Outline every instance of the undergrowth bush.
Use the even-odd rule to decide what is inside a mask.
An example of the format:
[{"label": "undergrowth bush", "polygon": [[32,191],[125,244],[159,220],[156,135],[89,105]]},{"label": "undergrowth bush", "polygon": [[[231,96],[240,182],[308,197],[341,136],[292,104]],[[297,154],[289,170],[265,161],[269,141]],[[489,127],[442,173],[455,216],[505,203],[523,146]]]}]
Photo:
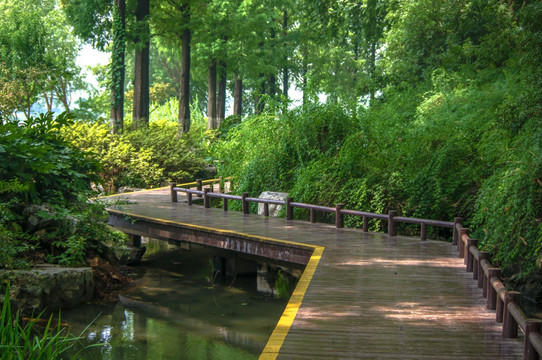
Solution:
[{"label": "undergrowth bush", "polygon": [[131,129],[129,125],[123,134],[111,134],[108,124],[98,123],[78,122],[68,127],[63,128],[64,137],[70,140],[72,144],[84,151],[93,153],[102,160],[101,179],[104,183],[106,192],[114,192],[121,186],[149,188],[165,185],[169,181],[182,182],[191,181],[200,175],[206,164],[206,160],[209,156],[208,148],[215,135],[212,131],[206,131],[202,122],[194,121],[190,133],[178,137],[178,122],[165,119],[151,122],[148,127],[143,127],[136,129]]},{"label": "undergrowth bush", "polygon": [[61,130],[71,125],[72,121],[69,115],[63,113],[55,118],[49,112],[22,122],[8,120],[0,124],[0,237],[0,268],[16,268],[28,266],[34,261],[45,261],[69,265],[83,265],[85,252],[92,251],[99,253],[104,251],[104,244],[124,240],[124,235],[109,228],[105,223],[107,216],[104,205],[96,201],[89,204],[88,198],[94,196],[89,183],[99,181],[100,164],[96,159],[65,141],[61,134]]},{"label": "undergrowth bush", "polygon": [[[526,88],[517,78],[503,71],[489,69],[480,75],[483,81],[469,81],[470,73],[439,71],[435,71],[429,91],[420,92],[389,89],[381,100],[356,118],[334,105],[313,105],[297,109],[278,116],[264,115],[249,118],[229,129],[227,136],[216,147],[216,156],[226,162],[219,170],[222,176],[235,176],[235,191],[257,196],[263,191],[282,191],[290,193],[296,201],[332,206],[338,203],[346,203],[346,208],[381,213],[393,209],[406,216],[452,221],[455,216],[465,217],[467,225],[476,230],[475,236],[482,240],[482,249],[492,252],[495,261],[509,272],[522,276],[542,267],[542,135],[540,116],[517,120],[529,106],[536,110],[539,90]],[[450,238],[450,232],[445,229],[429,228],[430,236]],[[400,233],[415,235],[420,227],[401,224]],[[372,219],[369,227],[373,230],[384,230],[386,223]],[[361,226],[361,219],[346,216],[345,221],[348,226]],[[295,209],[295,217],[308,219],[308,210]],[[332,215],[321,215],[321,221],[333,221]]]}]

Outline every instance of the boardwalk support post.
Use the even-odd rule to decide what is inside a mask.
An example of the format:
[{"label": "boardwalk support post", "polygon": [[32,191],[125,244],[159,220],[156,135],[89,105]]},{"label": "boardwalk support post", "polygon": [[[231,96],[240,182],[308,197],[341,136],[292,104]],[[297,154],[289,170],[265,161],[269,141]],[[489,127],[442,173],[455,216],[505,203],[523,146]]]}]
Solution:
[{"label": "boardwalk support post", "polygon": [[140,235],[135,235],[131,234],[130,233],[129,238],[131,242],[131,245],[136,248],[141,248],[142,239]]},{"label": "boardwalk support post", "polygon": [[487,283],[487,291],[486,308],[491,310],[495,310],[496,308],[496,300],[497,294],[492,284],[492,279],[495,278],[499,279],[501,274],[501,269],[497,268],[489,268],[488,270]]},{"label": "boardwalk support post", "polygon": [[211,193],[211,189],[207,188],[204,188],[204,208],[210,208],[210,198],[208,194],[210,191]]},{"label": "boardwalk support post", "polygon": [[186,192],[188,193],[186,193],[187,199],[187,203],[190,207],[192,204],[193,194],[191,193]]},{"label": "boardwalk support post", "polygon": [[293,202],[293,198],[291,197],[287,197],[286,200],[286,220],[293,220],[293,207],[291,206],[291,202]]},{"label": "boardwalk support post", "polygon": [[[202,179],[196,179],[196,186],[198,191],[202,191],[202,187],[203,187],[202,183]],[[200,197],[203,195],[198,194],[198,197]]]},{"label": "boardwalk support post", "polygon": [[391,236],[396,236],[396,227],[395,225],[394,218],[397,214],[398,213],[394,210],[389,210],[388,215],[388,235]]},{"label": "boardwalk support post", "polygon": [[362,231],[364,232],[368,232],[368,217],[365,215],[363,215],[363,222]]},{"label": "boardwalk support post", "polygon": [[178,202],[177,191],[173,189],[176,187],[176,183],[172,182],[170,183],[171,201],[172,202]]},{"label": "boardwalk support post", "polygon": [[249,194],[245,192],[243,193],[242,194],[242,210],[243,214],[249,214],[249,204],[247,200],[245,199],[247,198]]},{"label": "boardwalk support post", "polygon": [[267,217],[269,217],[269,204],[267,203],[263,203],[264,212],[264,216]]},{"label": "boardwalk support post", "polygon": [[520,293],[513,291],[509,291],[505,293],[504,309],[503,318],[502,338],[517,338],[518,326],[517,322],[514,318],[509,309],[509,306],[516,303],[519,298]]},{"label": "boardwalk support post", "polygon": [[458,244],[458,240],[459,234],[457,230],[457,226],[458,224],[462,225],[464,221],[464,219],[460,217],[455,217],[454,220],[453,234],[452,245],[456,245]]},{"label": "boardwalk support post", "polygon": [[310,223],[316,223],[315,211],[314,208],[312,208],[309,210],[310,214]]},{"label": "boardwalk support post", "polygon": [[524,345],[524,349],[523,360],[535,360],[539,359],[536,349],[533,345],[530,340],[530,333],[539,333],[542,325],[542,321],[538,319],[527,319],[525,329]]},{"label": "boardwalk support post", "polygon": [[223,211],[226,212],[228,211],[228,200],[227,198],[223,198]]},{"label": "boardwalk support post", "polygon": [[336,204],[336,209],[335,214],[336,212],[335,220],[335,224],[337,228],[344,228],[344,220],[343,215],[340,211],[344,208],[345,204]]}]

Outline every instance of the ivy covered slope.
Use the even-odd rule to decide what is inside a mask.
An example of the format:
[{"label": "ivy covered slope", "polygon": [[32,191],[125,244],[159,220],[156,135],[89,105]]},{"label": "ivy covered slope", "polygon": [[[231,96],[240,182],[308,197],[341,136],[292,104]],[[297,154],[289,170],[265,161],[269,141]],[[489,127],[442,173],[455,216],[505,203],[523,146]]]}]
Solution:
[{"label": "ivy covered slope", "polygon": [[69,265],[83,265],[87,252],[101,253],[104,249],[103,244],[123,240],[123,235],[108,228],[105,223],[106,215],[103,205],[95,202],[89,204],[88,199],[91,195],[90,182],[98,180],[99,163],[91,156],[68,144],[61,135],[60,129],[71,124],[69,116],[64,113],[54,119],[51,113],[30,118],[23,122],[5,119],[0,124],[0,268],[11,268],[24,267],[36,262],[48,262]]},{"label": "ivy covered slope", "polygon": [[[393,208],[406,216],[451,220],[456,216],[464,217],[485,250],[490,251],[509,276],[524,277],[542,267],[542,22],[542,3],[534,2],[511,8],[495,2],[468,2],[468,6],[459,6],[453,1],[434,2],[418,0],[401,2],[399,8],[389,14],[390,25],[378,70],[383,76],[384,86],[367,107],[354,109],[345,102],[322,105],[309,105],[277,115],[254,116],[228,128],[216,148],[216,157],[225,161],[219,175],[236,176],[237,192],[247,191],[253,196],[264,190],[287,191],[298,201],[332,205],[343,202],[349,208],[381,213]],[[381,225],[373,222],[373,230]]]}]

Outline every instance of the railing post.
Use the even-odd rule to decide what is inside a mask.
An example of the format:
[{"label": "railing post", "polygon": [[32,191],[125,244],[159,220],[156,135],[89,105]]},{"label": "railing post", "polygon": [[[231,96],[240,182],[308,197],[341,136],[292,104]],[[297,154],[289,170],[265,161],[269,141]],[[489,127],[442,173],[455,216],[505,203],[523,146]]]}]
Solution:
[{"label": "railing post", "polygon": [[388,235],[390,236],[394,236],[396,235],[396,231],[395,227],[394,218],[397,214],[398,213],[394,210],[389,210],[388,215]]},{"label": "railing post", "polygon": [[208,188],[205,188],[203,189],[204,193],[204,208],[210,208],[210,199],[208,193],[212,191]]},{"label": "railing post", "polygon": [[504,310],[503,315],[503,319],[502,338],[517,338],[518,326],[517,322],[512,315],[508,309],[509,304],[516,303],[519,297],[520,293],[513,291],[509,291],[505,293]]},{"label": "railing post", "polygon": [[292,201],[293,203],[293,198],[291,197],[287,197],[286,200],[286,220],[293,220],[293,207],[290,205]]},{"label": "railing post", "polygon": [[312,208],[309,209],[310,215],[310,222],[312,223],[316,223],[315,212],[316,211]]},{"label": "railing post", "polygon": [[463,224],[464,220],[462,217],[455,217],[454,219],[453,236],[452,241],[452,245],[457,245],[458,243],[458,238],[459,234],[457,230],[457,224]]},{"label": "railing post", "polygon": [[484,284],[484,271],[482,265],[482,261],[484,260],[488,260],[489,258],[489,253],[487,252],[479,252],[478,269],[478,284],[477,282],[478,288],[483,288]]},{"label": "railing post", "polygon": [[269,217],[269,204],[267,203],[263,203],[264,211],[264,215],[265,217]]},{"label": "railing post", "polygon": [[171,200],[171,202],[178,202],[178,195],[176,190],[173,189],[176,187],[176,183],[172,182],[170,184]]},{"label": "railing post", "polygon": [[363,218],[363,222],[362,231],[364,232],[368,232],[368,219],[366,215],[364,215]]},{"label": "railing post", "polygon": [[539,333],[541,328],[542,321],[538,319],[527,319],[526,324],[525,334],[524,341],[524,351],[523,360],[536,360],[539,358],[537,352],[535,348],[531,343],[529,338],[531,333]]},{"label": "railing post", "polygon": [[491,310],[495,310],[496,308],[496,300],[497,294],[494,288],[491,283],[492,278],[497,277],[495,278],[500,279],[501,269],[497,268],[490,268],[489,270],[488,268],[487,287],[487,291],[486,308]]},{"label": "railing post", "polygon": [[470,250],[471,246],[478,246],[478,240],[469,238],[467,242],[467,249],[466,247],[467,254],[467,262],[466,271],[469,272],[473,272],[474,262],[474,256]]},{"label": "railing post", "polygon": [[464,262],[466,265],[465,254],[465,248],[466,244],[463,240],[463,235],[464,235],[468,236],[469,230],[468,228],[462,228],[459,234],[458,241],[458,250],[459,252],[458,257],[460,258],[464,258]]},{"label": "railing post", "polygon": [[[196,179],[196,186],[198,191],[202,191],[202,179]],[[202,195],[198,194],[198,197],[202,197]]]},{"label": "railing post", "polygon": [[496,323],[502,323],[503,321],[504,302],[500,297],[498,293],[496,299],[497,299],[496,310]]},{"label": "railing post", "polygon": [[473,256],[473,270],[472,268],[473,276],[473,280],[477,280],[478,279],[479,263],[479,259]]},{"label": "railing post", "polygon": [[192,205],[193,195],[192,193],[186,193],[187,197],[187,203],[190,207]]},{"label": "railing post", "polygon": [[420,239],[421,241],[425,241],[427,238],[426,228],[426,224],[424,223],[421,224]]},{"label": "railing post", "polygon": [[336,204],[336,209],[335,214],[336,212],[335,222],[336,228],[344,228],[344,220],[343,215],[340,211],[344,208],[345,204]]},{"label": "railing post", "polygon": [[249,214],[249,204],[247,200],[246,202],[246,198],[247,198],[249,194],[245,192],[243,193],[242,194],[242,210],[243,214]]},{"label": "railing post", "polygon": [[223,198],[223,211],[226,211],[224,212],[228,211],[228,200],[227,198]]}]

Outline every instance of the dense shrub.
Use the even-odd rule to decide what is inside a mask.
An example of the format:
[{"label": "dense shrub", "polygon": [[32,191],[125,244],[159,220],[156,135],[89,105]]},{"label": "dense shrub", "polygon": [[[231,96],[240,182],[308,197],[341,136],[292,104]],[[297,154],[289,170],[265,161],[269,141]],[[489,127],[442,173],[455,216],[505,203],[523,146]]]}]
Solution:
[{"label": "dense shrub", "polygon": [[163,185],[170,181],[182,182],[194,179],[202,170],[206,163],[208,143],[213,139],[213,133],[202,130],[200,126],[195,125],[192,132],[178,137],[178,127],[176,122],[163,120],[151,122],[149,126],[136,129],[129,129],[122,134],[111,134],[108,125],[104,123],[96,123],[78,122],[68,127],[63,128],[64,137],[71,140],[72,144],[83,150],[97,155],[102,161],[103,165],[100,175],[107,192],[113,192],[121,186],[127,186],[149,188]]},{"label": "dense shrub", "polygon": [[91,204],[86,201],[93,194],[89,184],[99,180],[98,173],[100,169],[99,162],[88,154],[72,146],[64,140],[60,133],[60,129],[71,125],[71,119],[67,114],[61,114],[56,119],[50,113],[36,117],[30,117],[26,122],[8,121],[0,124],[0,239],[0,266],[9,268],[22,267],[34,260],[33,253],[40,253],[43,257],[39,260],[74,265],[83,264],[84,254],[90,250],[99,252],[103,250],[103,244],[124,239],[120,233],[114,232],[104,224],[106,219],[104,206],[96,202]]},{"label": "dense shrub", "polygon": [[[460,72],[449,73],[439,68],[434,74],[430,91],[423,94],[392,89],[383,94],[383,100],[355,118],[334,105],[314,105],[294,110],[280,116],[265,115],[249,118],[229,130],[227,138],[217,145],[216,155],[226,161],[220,171],[223,176],[236,176],[236,192],[249,192],[253,197],[266,190],[288,192],[298,201],[333,206],[337,203],[345,203],[347,208],[382,213],[394,208],[403,215],[452,221],[455,216],[464,216],[485,248],[493,253],[497,262],[512,272],[528,273],[540,267],[542,239],[541,221],[542,217],[542,155],[540,118],[518,119],[529,106],[536,109],[536,91],[525,87],[517,78],[504,72],[491,69],[478,75],[485,81],[468,81],[469,74]],[[401,230],[407,234],[417,232],[417,227],[404,226]],[[360,227],[360,220],[347,217],[347,224]],[[431,229],[433,236],[450,235],[444,230]],[[371,228],[378,231],[384,224],[373,220]],[[307,218],[308,212],[296,209],[295,216]]]}]

